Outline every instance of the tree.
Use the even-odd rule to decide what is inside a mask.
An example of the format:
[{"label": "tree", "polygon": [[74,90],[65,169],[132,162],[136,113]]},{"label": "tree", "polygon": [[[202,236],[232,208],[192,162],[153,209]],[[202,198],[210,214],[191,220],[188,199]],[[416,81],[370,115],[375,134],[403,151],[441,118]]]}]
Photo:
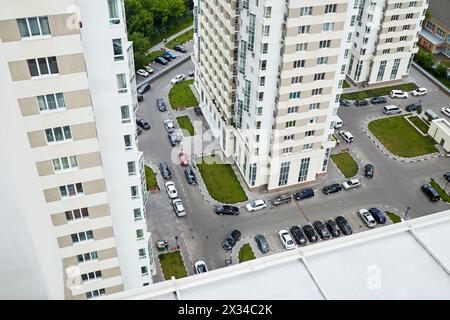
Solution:
[{"label": "tree", "polygon": [[441,77],[446,78],[447,76],[447,67],[443,64],[438,64],[438,65],[435,70],[435,74],[439,77]]},{"label": "tree", "polygon": [[419,50],[419,52],[415,54],[414,59],[414,61],[424,68],[425,69],[431,71],[433,67],[434,61],[432,54],[427,52],[423,50]]},{"label": "tree", "polygon": [[138,32],[132,32],[129,36],[129,40],[133,42],[134,60],[135,64],[135,68],[138,69],[142,68],[150,62],[147,53],[150,48],[150,43],[149,41],[142,33]]}]

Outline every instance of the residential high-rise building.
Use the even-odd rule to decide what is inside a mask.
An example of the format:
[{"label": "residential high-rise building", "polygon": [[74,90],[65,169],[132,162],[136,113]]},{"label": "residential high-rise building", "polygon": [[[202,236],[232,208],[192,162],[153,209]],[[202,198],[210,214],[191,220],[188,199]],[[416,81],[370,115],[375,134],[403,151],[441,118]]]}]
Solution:
[{"label": "residential high-rise building", "polygon": [[147,230],[145,215],[146,190],[142,153],[138,150],[135,117],[137,102],[132,44],[127,39],[123,0],[5,0],[1,2],[0,19],[0,73],[2,105],[0,149],[1,230],[0,259],[1,263],[0,284],[5,290],[0,290],[0,298],[27,298],[84,299],[140,287],[150,283],[153,266],[150,236]]},{"label": "residential high-rise building", "polygon": [[[401,1],[406,8],[394,9],[394,1],[336,0],[293,0],[287,1],[265,0],[194,0],[194,49],[193,60],[196,71],[195,87],[200,97],[200,105],[213,133],[220,142],[224,156],[236,164],[242,176],[250,188],[265,187],[269,190],[310,183],[326,173],[331,149],[336,145],[332,136],[344,80],[347,73],[356,82],[378,82],[399,79],[408,72],[412,54],[417,51],[414,45],[426,3],[417,0],[416,5],[409,7],[411,1]],[[383,49],[391,45],[381,44],[391,25],[400,23],[383,22],[398,12],[405,24],[411,24],[408,30],[401,25],[395,33],[397,45],[401,38],[405,49],[391,54],[382,54]],[[386,76],[380,78],[373,74],[383,66],[386,70]]]}]

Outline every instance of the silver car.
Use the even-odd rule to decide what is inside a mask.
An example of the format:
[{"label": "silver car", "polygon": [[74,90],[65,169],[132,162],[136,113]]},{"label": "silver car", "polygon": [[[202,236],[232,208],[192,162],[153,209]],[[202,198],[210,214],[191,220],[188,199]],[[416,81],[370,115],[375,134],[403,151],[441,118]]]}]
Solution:
[{"label": "silver car", "polygon": [[177,217],[181,217],[186,215],[186,214],[182,201],[179,199],[174,199],[172,203],[174,211],[177,216]]},{"label": "silver car", "polygon": [[164,126],[167,132],[170,133],[174,132],[174,125],[172,121],[173,120],[168,119],[164,121]]},{"label": "silver car", "polygon": [[358,215],[361,219],[366,225],[367,227],[372,228],[376,226],[376,221],[371,214],[367,209],[361,209],[358,211]]}]

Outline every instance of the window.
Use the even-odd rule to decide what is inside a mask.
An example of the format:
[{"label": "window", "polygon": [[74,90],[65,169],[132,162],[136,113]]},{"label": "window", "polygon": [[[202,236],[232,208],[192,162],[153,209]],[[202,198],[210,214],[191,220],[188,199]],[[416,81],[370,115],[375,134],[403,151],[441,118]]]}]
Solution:
[{"label": "window", "polygon": [[[249,169],[249,175],[250,185],[253,186],[255,185],[257,172],[257,163],[251,163]],[[257,154],[257,149],[255,153]]]},{"label": "window", "polygon": [[314,136],[315,132],[315,130],[310,130],[305,132],[305,137],[310,137]]},{"label": "window", "polygon": [[409,13],[407,14],[406,14],[405,18],[408,19],[412,19],[414,15],[413,13]]},{"label": "window", "polygon": [[331,44],[331,40],[323,40],[319,42],[319,48],[329,48]]},{"label": "window", "polygon": [[260,70],[266,70],[267,64],[267,60],[261,60],[260,63]]},{"label": "window", "polygon": [[350,26],[354,26],[355,24],[356,17],[354,14],[351,18]]},{"label": "window", "polygon": [[74,184],[71,184],[60,186],[59,189],[61,197],[62,198],[72,197],[75,196],[80,195],[84,193],[82,185],[82,183],[78,183]]},{"label": "window", "polygon": [[404,25],[402,28],[402,30],[410,30],[410,25]]},{"label": "window", "polygon": [[299,99],[301,94],[298,90],[297,92],[293,92],[289,93],[289,99],[291,100],[295,99]]},{"label": "window", "polygon": [[316,124],[317,122],[317,117],[313,117],[308,119],[308,124]]},{"label": "window", "polygon": [[325,14],[330,13],[335,13],[337,8],[337,4],[329,4],[325,6]]},{"label": "window", "polygon": [[71,131],[70,126],[65,126],[63,127],[59,127],[47,129],[45,129],[46,138],[48,143],[60,142],[63,141],[72,139]]},{"label": "window", "polygon": [[364,37],[363,40],[363,44],[367,44],[368,42],[369,37],[368,39],[368,37]]},{"label": "window", "polygon": [[84,242],[82,241],[92,240],[93,238],[93,233],[90,229],[89,231],[76,233],[75,234],[71,234],[71,238],[73,243]]},{"label": "window", "polygon": [[399,58],[397,59],[395,59],[394,62],[393,67],[391,73],[390,79],[392,80],[396,78],[397,74],[401,59]]},{"label": "window", "polygon": [[297,60],[293,62],[293,68],[300,68],[305,66],[305,60]]},{"label": "window", "polygon": [[133,149],[132,144],[131,135],[126,135],[124,136],[125,150],[131,150]]},{"label": "window", "polygon": [[136,175],[136,166],[134,161],[129,161],[131,162],[127,162],[128,174],[130,176]]},{"label": "window", "polygon": [[265,76],[261,76],[260,78],[259,85],[261,86],[265,86]]},{"label": "window", "polygon": [[305,25],[303,26],[299,26],[298,29],[298,34],[308,34],[310,31],[310,27],[309,25]]},{"label": "window", "polygon": [[268,7],[264,6],[264,12],[263,14],[264,18],[271,18],[271,7]]},{"label": "window", "polygon": [[137,208],[133,209],[134,216],[134,220],[136,221],[138,220],[142,220],[142,215],[141,210],[140,208]]},{"label": "window", "polygon": [[26,38],[30,37],[39,36],[50,35],[50,29],[48,20],[48,16],[42,16],[40,17],[34,17],[17,19],[18,24],[20,33],[22,38]]},{"label": "window", "polygon": [[247,46],[247,42],[241,40],[240,42],[239,61],[239,72],[241,73],[245,73],[246,60]]},{"label": "window", "polygon": [[370,26],[366,26],[365,31],[365,33],[370,33],[371,30]]},{"label": "window", "polygon": [[243,1],[242,5],[243,9],[249,9],[249,0],[243,0]]},{"label": "window", "polygon": [[430,30],[430,31],[434,31],[433,30],[435,26],[431,21],[427,21],[426,28]]},{"label": "window", "polygon": [[396,51],[399,52],[403,52],[404,51],[404,47],[398,47]]},{"label": "window", "polygon": [[248,40],[247,47],[249,51],[253,51],[254,46],[255,30],[255,23],[256,19],[255,15],[251,14],[249,16],[248,36]]},{"label": "window", "polygon": [[308,172],[310,160],[310,158],[306,158],[301,160],[300,170],[299,173],[298,182],[302,182],[306,180]]},{"label": "window", "polygon": [[78,168],[77,160],[76,156],[70,156],[68,157],[64,157],[53,159],[52,162],[54,169],[55,172],[59,172],[68,170],[72,170]]},{"label": "window", "polygon": [[145,248],[140,248],[139,250],[138,248],[139,258],[141,259],[146,258],[147,254],[146,256],[146,252]]},{"label": "window", "polygon": [[318,74],[314,74],[314,81],[324,80],[325,78],[325,73],[316,73]]},{"label": "window", "polygon": [[374,16],[372,14],[368,14],[367,19],[368,22],[373,22],[373,20]]},{"label": "window", "polygon": [[297,113],[299,108],[300,107],[297,106],[293,107],[289,107],[287,110],[287,112],[288,114]]},{"label": "window", "polygon": [[392,15],[391,17],[391,21],[395,21],[398,20],[399,16],[400,15]]},{"label": "window", "polygon": [[303,145],[302,149],[305,150],[309,150],[313,148],[313,144],[311,143]]},{"label": "window", "polygon": [[120,106],[121,112],[122,123],[129,123],[131,122],[129,106],[128,105]]},{"label": "window", "polygon": [[334,29],[335,23],[323,23],[322,26],[322,31],[326,32],[333,31],[334,31]]},{"label": "window", "polygon": [[399,41],[406,41],[407,40],[407,36],[401,36],[399,39]]},{"label": "window", "polygon": [[141,275],[144,276],[148,275],[148,267],[146,266],[141,266]]},{"label": "window", "polygon": [[377,81],[382,81],[383,79],[384,74],[387,61],[385,60],[383,61],[381,61],[379,69],[377,76]]},{"label": "window", "polygon": [[323,94],[322,93],[323,88],[322,90],[322,88],[315,88],[317,89],[313,89],[312,92],[312,96],[319,95]]},{"label": "window", "polygon": [[102,277],[102,274],[100,270],[99,271],[91,272],[83,274],[81,274],[81,278],[83,281],[84,282],[96,279]]},{"label": "window", "polygon": [[297,84],[302,82],[302,76],[295,76],[297,77],[292,77],[291,80],[291,84]]},{"label": "window", "polygon": [[346,66],[345,64],[341,66],[341,72],[339,73],[344,74],[345,74]]},{"label": "window", "polygon": [[76,257],[78,263],[82,263],[98,259],[98,256],[97,251],[93,251],[93,252],[86,253],[78,255]]},{"label": "window", "polygon": [[287,121],[285,124],[285,128],[294,127],[296,125],[296,121],[294,120],[292,121]]},{"label": "window", "polygon": [[392,43],[393,38],[386,38],[385,41],[385,43]]},{"label": "window", "polygon": [[119,24],[120,22],[119,12],[118,5],[118,1],[116,0],[108,0],[108,6],[109,12],[110,24]]},{"label": "window", "polygon": [[136,229],[136,234],[137,240],[143,240],[144,238],[144,230],[142,229],[138,229],[137,231]]},{"label": "window", "polygon": [[283,162],[281,165],[280,169],[279,180],[278,186],[283,186],[287,184],[288,180],[290,166],[290,162]]},{"label": "window", "polygon": [[255,142],[258,143],[260,142],[260,136],[258,133],[255,137]]},{"label": "window", "polygon": [[65,215],[68,222],[69,221],[78,220],[83,218],[87,218],[89,217],[89,213],[87,208],[80,208],[82,209],[77,209],[65,211]]},{"label": "window", "polygon": [[33,59],[28,59],[27,61],[31,77],[35,77],[45,75],[51,74],[55,74],[59,73],[58,67],[57,64],[56,57],[52,57]]},{"label": "window", "polygon": [[347,58],[348,57],[349,49],[346,49],[344,53],[344,58]]},{"label": "window", "polygon": [[412,1],[409,3],[409,7],[416,7],[417,3],[417,1]]},{"label": "window", "polygon": [[244,95],[244,97],[243,110],[249,112],[250,99],[251,91],[251,83],[249,80],[245,80]]},{"label": "window", "polygon": [[299,15],[302,16],[307,16],[312,15],[312,9],[314,9],[310,6],[311,7],[302,7],[301,6]]},{"label": "window", "polygon": [[390,53],[390,49],[385,49],[381,52],[384,54],[389,54]]},{"label": "window", "polygon": [[299,43],[297,44],[296,45],[296,51],[306,51],[308,46],[308,44],[306,43]]},{"label": "window", "polygon": [[356,34],[355,34],[357,38],[358,38],[360,34],[359,33],[357,30]]},{"label": "window", "polygon": [[39,108],[40,112],[53,111],[60,109],[65,109],[66,107],[63,93],[58,93],[54,94],[49,94],[45,95],[37,96],[37,101]]},{"label": "window", "polygon": [[122,39],[114,39],[112,40],[114,56],[114,61],[120,61],[124,60],[124,56],[122,44]]},{"label": "window", "polygon": [[320,57],[318,58],[317,59],[317,64],[319,65],[324,64],[328,64],[328,57]]},{"label": "window", "polygon": [[98,289],[100,290],[95,290],[88,292],[86,292],[86,295],[87,299],[91,299],[99,296],[105,295],[105,289]]},{"label": "window", "polygon": [[257,97],[258,101],[261,101],[259,102],[263,101],[264,97],[264,92],[258,92],[258,96]]},{"label": "window", "polygon": [[444,30],[438,27],[436,30],[436,36],[437,36],[442,39],[444,39],[445,34]]},{"label": "window", "polygon": [[284,141],[289,141],[294,140],[294,136],[296,135],[292,134],[291,135],[287,135],[283,137]]},{"label": "window", "polygon": [[261,46],[261,53],[263,54],[267,54],[268,52],[268,43],[262,43]]},{"label": "window", "polygon": [[320,103],[313,103],[309,105],[309,110],[316,110],[320,108]]},{"label": "window", "polygon": [[117,79],[118,93],[121,94],[126,93],[127,91],[126,75],[124,74],[118,74],[116,75]]},{"label": "window", "polygon": [[365,55],[366,53],[366,49],[365,48],[361,48],[360,51],[360,55]]},{"label": "window", "polygon": [[394,9],[400,9],[402,7],[402,3],[395,3],[394,5]]},{"label": "window", "polygon": [[269,36],[270,32],[270,27],[268,24],[267,26],[263,26],[262,29],[262,35],[265,36]]},{"label": "window", "polygon": [[130,189],[131,189],[131,193],[132,199],[139,198],[139,191],[138,186],[131,186]]},{"label": "window", "polygon": [[324,159],[323,165],[322,167],[322,171],[325,171],[328,163],[330,154],[331,148],[327,148]]},{"label": "window", "polygon": [[286,147],[288,148],[283,148],[282,151],[282,155],[283,155],[287,154],[292,153],[293,149],[293,147]]}]

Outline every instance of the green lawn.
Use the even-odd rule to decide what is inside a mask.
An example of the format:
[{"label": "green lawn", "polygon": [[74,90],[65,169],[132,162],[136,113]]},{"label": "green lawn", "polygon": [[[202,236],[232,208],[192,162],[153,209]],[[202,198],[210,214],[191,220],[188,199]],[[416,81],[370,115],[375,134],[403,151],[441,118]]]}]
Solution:
[{"label": "green lawn", "polygon": [[405,83],[407,84],[390,86],[381,88],[371,89],[363,91],[348,93],[342,94],[341,97],[342,99],[355,100],[360,100],[373,97],[376,96],[382,96],[389,95],[390,91],[394,89],[402,90],[405,91],[409,91],[413,90],[417,88],[417,85],[414,83]]},{"label": "green lawn", "polygon": [[251,260],[256,259],[256,258],[252,249],[249,243],[245,243],[241,248],[239,252],[239,262],[243,262]]},{"label": "green lawn", "polygon": [[174,251],[158,255],[160,262],[161,266],[164,276],[165,280],[169,280],[173,275],[177,279],[187,277],[187,273],[184,265],[182,257],[179,251]]},{"label": "green lawn", "polygon": [[395,117],[384,118],[372,121],[368,124],[368,128],[381,143],[392,153],[398,156],[409,158],[436,152],[438,151],[435,146],[434,140],[428,136],[424,137],[417,132],[406,120],[403,116],[393,116]]},{"label": "green lawn", "polygon": [[385,212],[393,223],[397,223],[401,222],[401,218],[397,215],[391,212],[385,211],[387,212]]},{"label": "green lawn", "polygon": [[200,172],[205,183],[210,196],[219,202],[224,203],[234,203],[246,201],[247,197],[234,172],[230,164],[221,164],[219,157],[205,157],[197,159],[196,161]]},{"label": "green lawn", "polygon": [[176,110],[181,107],[185,108],[190,107],[197,106],[198,102],[190,87],[191,84],[193,84],[194,80],[184,80],[173,86],[170,90],[169,95],[169,99],[172,109]]},{"label": "green lawn", "polygon": [[192,124],[190,120],[189,116],[185,115],[187,116],[180,116],[176,118],[181,129],[185,129],[183,131],[183,135],[188,136],[192,136],[195,134],[193,125]]},{"label": "green lawn", "polygon": [[345,79],[343,83],[343,88],[350,88],[351,86]]},{"label": "green lawn", "polygon": [[429,127],[424,121],[417,116],[413,116],[408,118],[412,123],[419,128],[422,133],[427,134]]},{"label": "green lawn", "polygon": [[354,176],[358,171],[358,166],[357,164],[352,157],[348,152],[341,152],[343,153],[336,154],[332,154],[331,157],[334,162],[342,173],[343,173],[346,178],[350,178]]},{"label": "green lawn", "polygon": [[193,33],[194,33],[193,29],[190,30],[169,41],[166,45],[167,48],[172,49],[173,49],[175,45],[179,44],[183,44],[193,39]]},{"label": "green lawn", "polygon": [[154,51],[150,52],[148,55],[147,54],[148,60],[150,63],[154,61],[156,57],[160,56],[164,53],[163,52],[162,50],[156,50],[158,51]]},{"label": "green lawn", "polygon": [[149,166],[145,165],[145,170],[146,184],[148,189],[152,188],[156,188],[158,186],[157,183],[156,177],[154,172]]},{"label": "green lawn", "polygon": [[[448,203],[450,203],[450,197],[448,193],[433,179],[431,177],[430,183],[433,188],[439,193],[442,200]],[[449,189],[450,189],[450,188],[446,187]]]},{"label": "green lawn", "polygon": [[186,28],[193,25],[193,17],[190,15],[189,17],[181,20],[171,26],[163,33],[150,39],[150,47],[152,47],[159,43],[163,41],[164,38],[169,38],[169,37]]}]

